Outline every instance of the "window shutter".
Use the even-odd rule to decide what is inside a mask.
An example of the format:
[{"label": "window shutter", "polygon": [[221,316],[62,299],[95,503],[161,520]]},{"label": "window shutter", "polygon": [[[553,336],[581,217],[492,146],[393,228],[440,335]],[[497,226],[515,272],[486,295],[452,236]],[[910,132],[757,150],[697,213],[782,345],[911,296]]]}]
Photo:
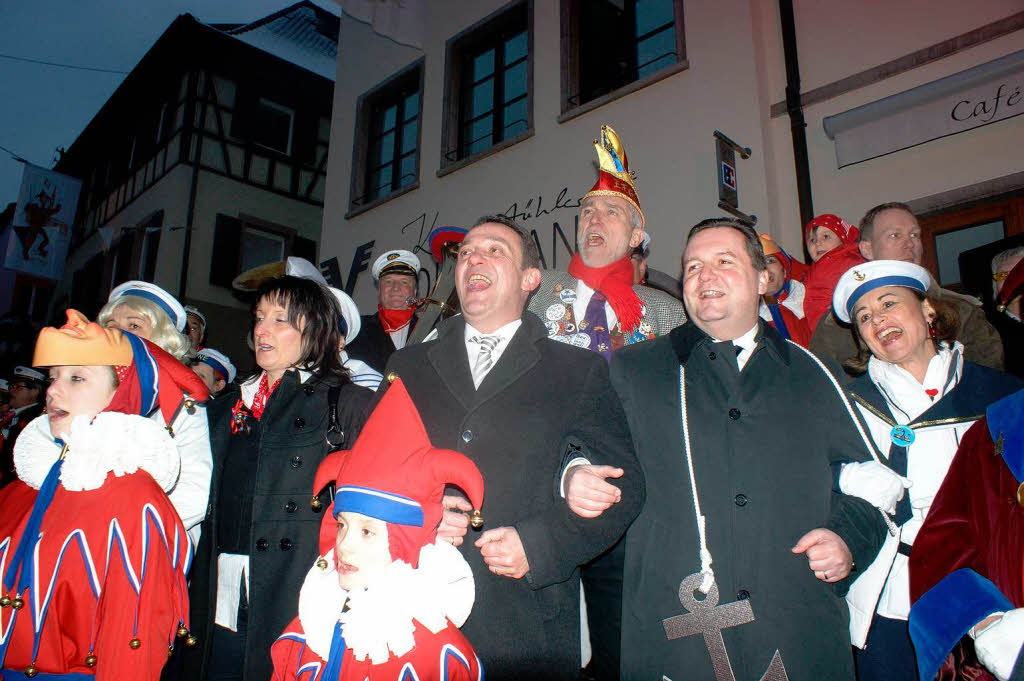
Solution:
[{"label": "window shutter", "polygon": [[239,254],[241,247],[241,239],[242,223],[239,219],[219,213],[216,217],[209,282],[212,285],[230,288],[233,280],[238,273]]},{"label": "window shutter", "polygon": [[292,251],[291,255],[303,258],[311,262],[315,266],[319,267],[317,260],[317,241],[297,236],[292,239]]}]

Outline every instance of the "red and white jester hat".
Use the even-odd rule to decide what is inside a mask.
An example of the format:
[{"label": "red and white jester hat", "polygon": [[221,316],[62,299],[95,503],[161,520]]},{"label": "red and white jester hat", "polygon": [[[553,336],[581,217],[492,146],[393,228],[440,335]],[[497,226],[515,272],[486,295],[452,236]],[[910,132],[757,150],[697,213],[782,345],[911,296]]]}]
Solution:
[{"label": "red and white jester hat", "polygon": [[341,450],[329,454],[319,466],[314,483],[314,495],[333,481],[337,487],[331,511],[322,522],[320,536],[320,555],[324,555],[334,546],[336,533],[335,517],[341,512],[355,512],[385,521],[388,525],[389,546],[392,558],[417,567],[421,547],[433,543],[443,510],[441,503],[446,484],[454,484],[465,492],[474,508],[472,521],[475,528],[483,525],[479,512],[483,499],[483,478],[475,464],[462,453],[432,446],[418,412],[401,380],[396,378],[371,414],[351,450]]}]

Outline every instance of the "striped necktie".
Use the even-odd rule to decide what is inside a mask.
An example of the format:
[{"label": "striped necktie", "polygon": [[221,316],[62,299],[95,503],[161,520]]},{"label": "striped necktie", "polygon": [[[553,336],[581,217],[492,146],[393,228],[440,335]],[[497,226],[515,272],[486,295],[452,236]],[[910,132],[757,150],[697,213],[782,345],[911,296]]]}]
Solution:
[{"label": "striped necktie", "polygon": [[498,335],[478,335],[470,338],[468,342],[478,344],[480,347],[477,357],[472,369],[472,376],[476,389],[481,384],[484,378],[492,367],[494,363],[492,354],[500,339]]}]

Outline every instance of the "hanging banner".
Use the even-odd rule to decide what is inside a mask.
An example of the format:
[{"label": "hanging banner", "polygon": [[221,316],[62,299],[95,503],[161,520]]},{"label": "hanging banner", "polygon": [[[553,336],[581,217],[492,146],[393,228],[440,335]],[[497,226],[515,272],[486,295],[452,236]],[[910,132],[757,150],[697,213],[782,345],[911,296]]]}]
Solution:
[{"label": "hanging banner", "polygon": [[10,230],[3,264],[5,268],[32,275],[56,280],[62,277],[81,186],[80,180],[25,162],[22,183]]}]

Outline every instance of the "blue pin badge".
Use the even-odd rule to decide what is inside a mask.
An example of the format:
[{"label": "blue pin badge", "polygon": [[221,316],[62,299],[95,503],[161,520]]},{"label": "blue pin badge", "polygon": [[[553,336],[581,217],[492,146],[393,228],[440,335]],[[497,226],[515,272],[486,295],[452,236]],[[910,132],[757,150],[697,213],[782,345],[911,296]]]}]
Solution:
[{"label": "blue pin badge", "polygon": [[910,426],[902,425],[897,425],[892,428],[890,432],[890,439],[895,446],[908,447],[913,444],[916,438],[916,434]]}]

